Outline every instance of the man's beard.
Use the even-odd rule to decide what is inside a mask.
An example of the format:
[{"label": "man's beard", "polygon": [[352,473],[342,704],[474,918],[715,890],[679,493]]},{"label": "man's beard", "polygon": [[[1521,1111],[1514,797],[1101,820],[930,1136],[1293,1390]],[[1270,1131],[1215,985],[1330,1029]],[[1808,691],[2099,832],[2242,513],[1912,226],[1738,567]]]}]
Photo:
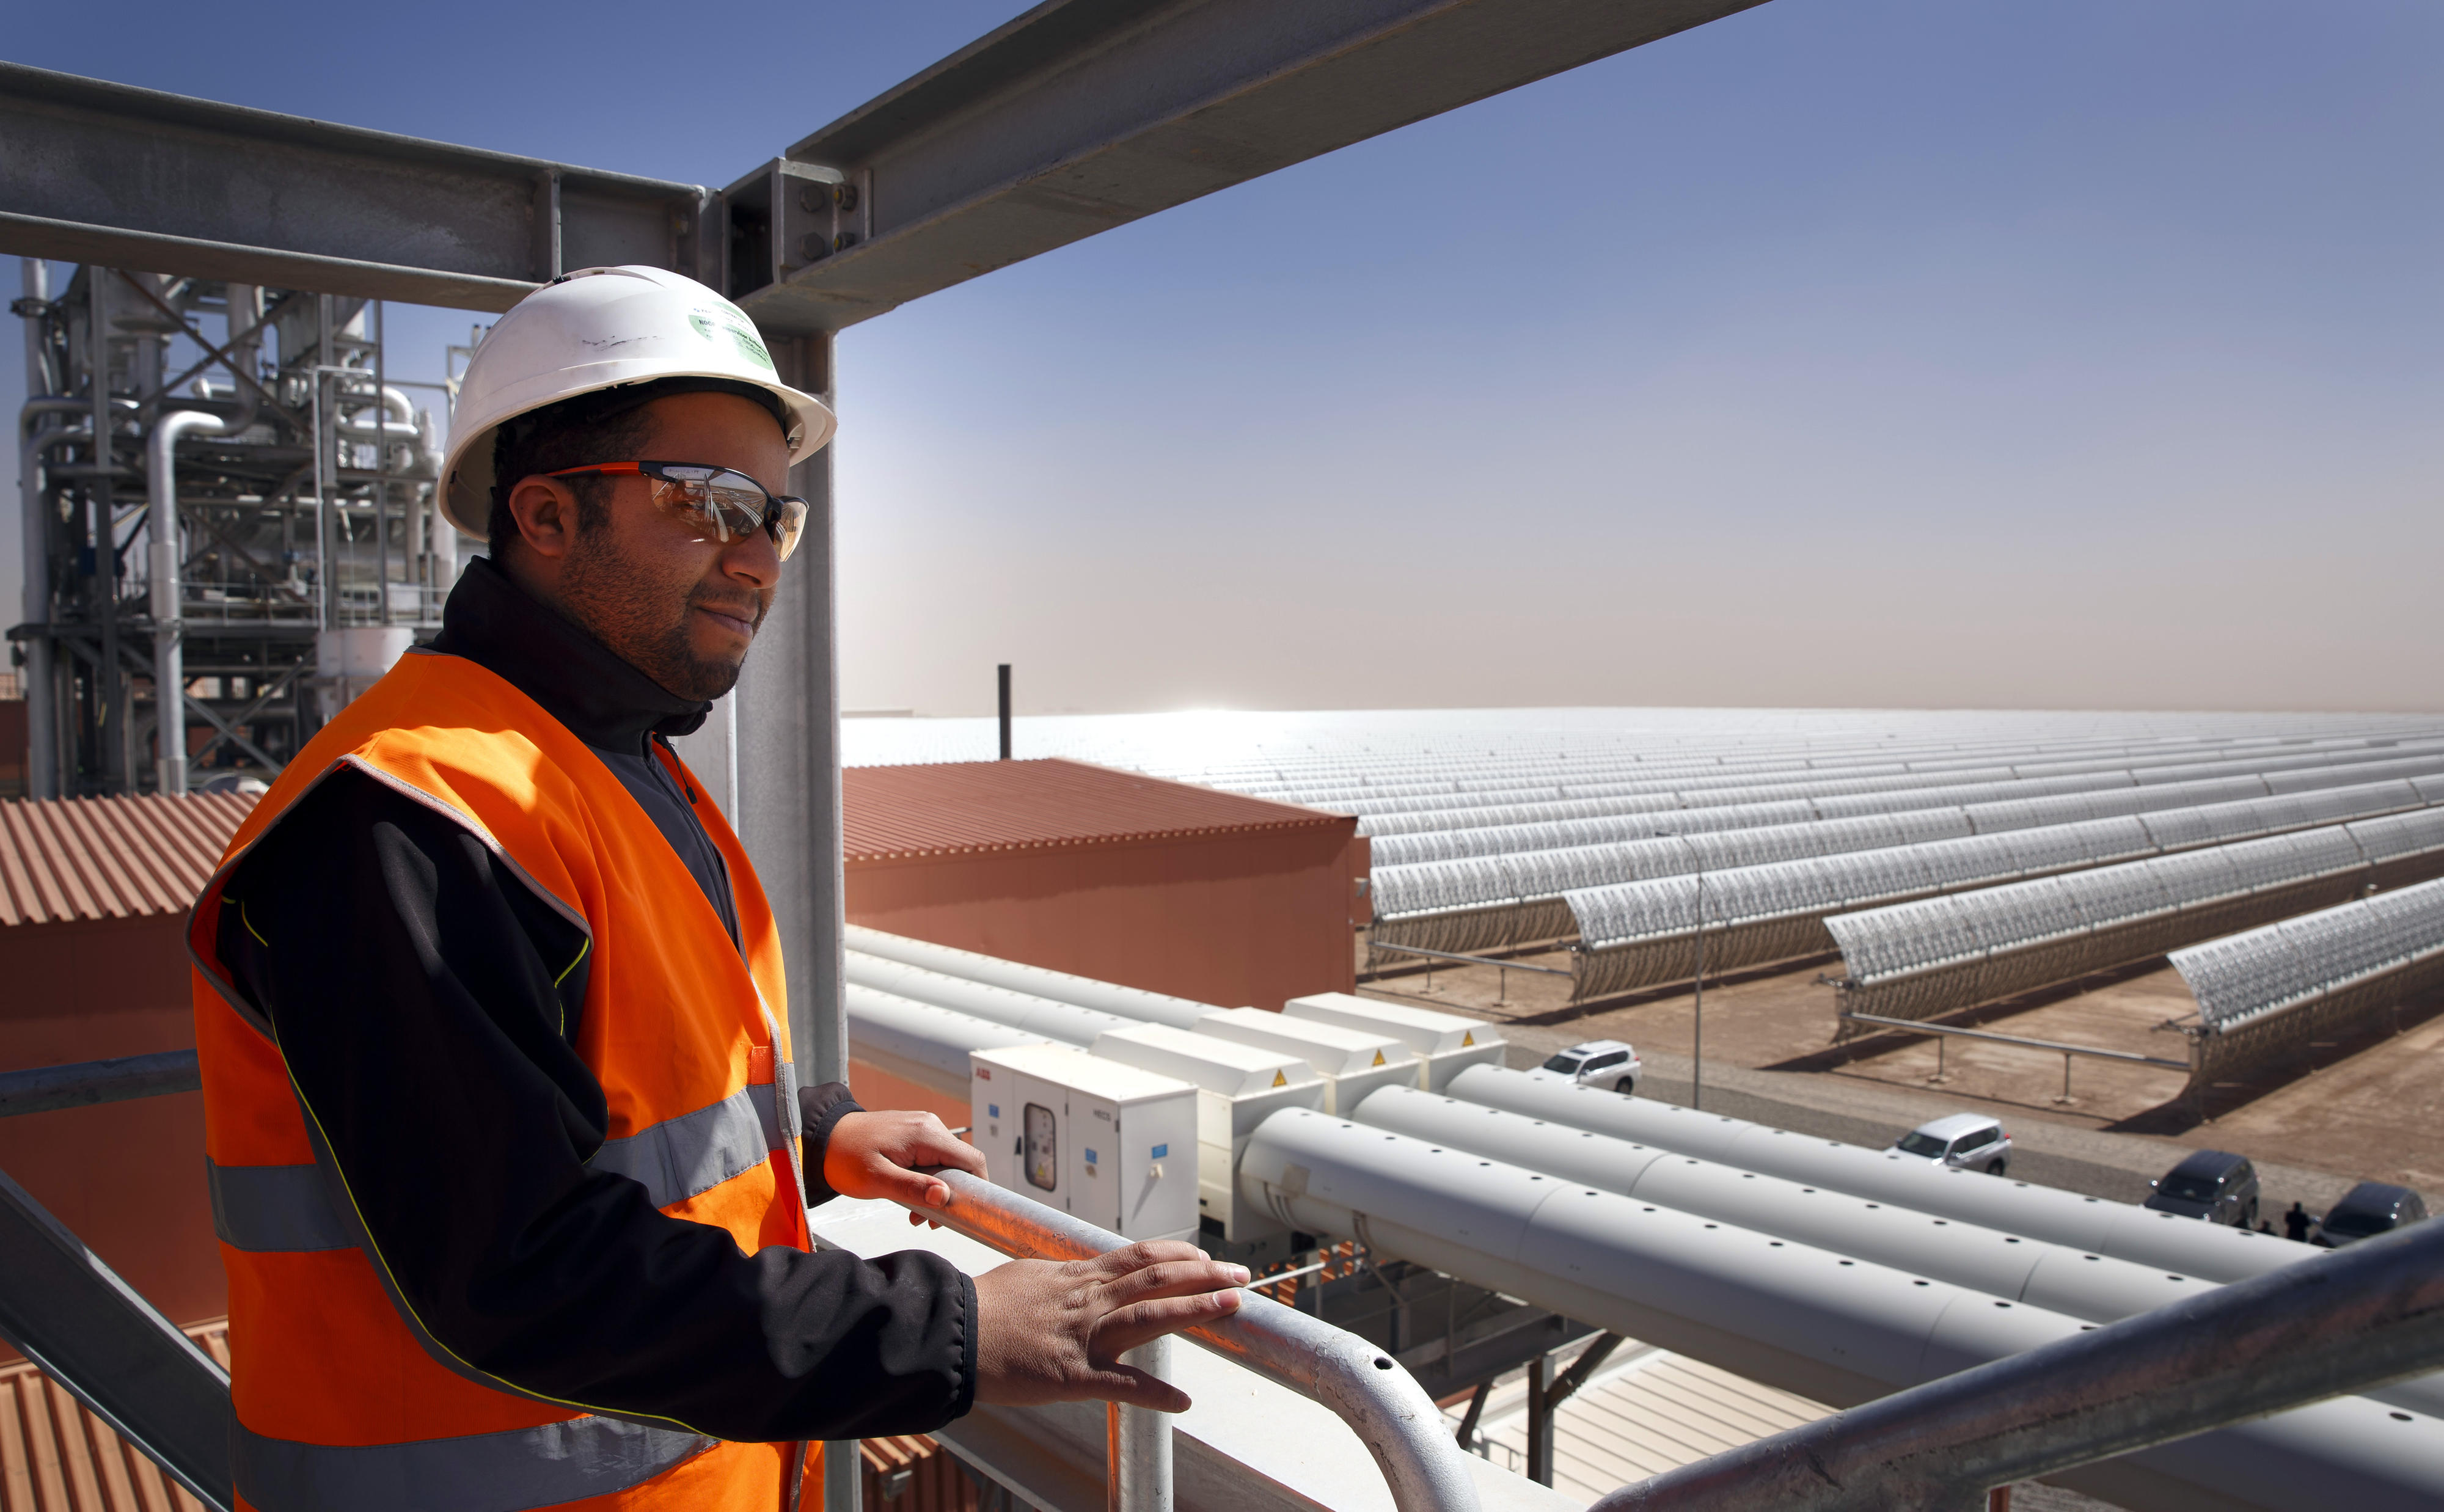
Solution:
[{"label": "man's beard", "polygon": [[697,655],[691,641],[691,620],[698,606],[730,615],[759,628],[769,604],[750,591],[725,595],[699,583],[682,597],[673,584],[581,537],[562,568],[559,591],[571,616],[610,649],[678,698],[707,702],[726,694],[736,684],[743,663]]}]

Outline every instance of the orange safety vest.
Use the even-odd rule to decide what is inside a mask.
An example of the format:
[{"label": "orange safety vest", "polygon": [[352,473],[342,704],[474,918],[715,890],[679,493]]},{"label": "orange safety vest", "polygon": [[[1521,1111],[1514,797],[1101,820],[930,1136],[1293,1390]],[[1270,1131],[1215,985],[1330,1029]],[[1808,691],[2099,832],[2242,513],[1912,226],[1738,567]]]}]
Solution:
[{"label": "orange safety vest", "polygon": [[188,920],[212,1201],[229,1282],[236,1496],[256,1512],[513,1512],[538,1507],[764,1512],[797,1502],[805,1445],[723,1443],[681,1422],[607,1415],[526,1392],[458,1359],[428,1334],[395,1290],[289,1074],[268,1021],[237,992],[216,952],[222,891],[238,861],[319,781],[349,766],[467,827],[548,904],[583,929],[592,958],[577,1050],[606,1094],[609,1137],[588,1164],[639,1180],[664,1214],[726,1229],[745,1254],[774,1244],[808,1247],[782,964],[775,923],[748,857],[718,810],[684,779],[695,814],[728,864],[744,958],[686,866],[616,776],[574,735],[503,678],[460,656],[413,652],[311,740],[240,827]]}]

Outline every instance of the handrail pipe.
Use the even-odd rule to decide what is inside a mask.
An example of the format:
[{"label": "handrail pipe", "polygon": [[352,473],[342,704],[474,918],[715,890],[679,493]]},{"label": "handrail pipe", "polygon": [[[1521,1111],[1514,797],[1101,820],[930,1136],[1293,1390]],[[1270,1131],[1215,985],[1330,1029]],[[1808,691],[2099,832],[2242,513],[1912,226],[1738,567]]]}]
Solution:
[{"label": "handrail pipe", "polygon": [[[1439,1409],[1392,1357],[1364,1339],[1249,1291],[1233,1316],[1188,1330],[1189,1336],[1234,1362],[1328,1407],[1352,1428],[1378,1464],[1399,1512],[1478,1512],[1478,1498],[1468,1457],[1445,1429]],[[1129,1244],[1120,1236],[961,1171],[946,1170],[938,1173],[954,1197],[948,1208],[911,1209],[1009,1255],[1064,1261],[1094,1257]],[[1126,1446],[1134,1409],[1122,1409],[1115,1441]]]},{"label": "handrail pipe", "polygon": [[2444,1367],[2444,1224],[2424,1223],[2354,1245],[2317,1265],[2287,1268],[1925,1384],[1614,1491],[1590,1512],[1872,1512],[1899,1507],[1953,1512],[1984,1507],[1989,1490],[2348,1393],[2363,1392]]}]

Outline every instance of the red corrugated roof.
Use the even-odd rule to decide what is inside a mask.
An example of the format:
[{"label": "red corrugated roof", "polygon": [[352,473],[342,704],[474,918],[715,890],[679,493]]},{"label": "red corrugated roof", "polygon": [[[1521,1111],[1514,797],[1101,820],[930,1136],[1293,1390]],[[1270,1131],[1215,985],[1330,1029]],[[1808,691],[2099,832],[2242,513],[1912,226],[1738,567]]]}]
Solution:
[{"label": "red corrugated roof", "polygon": [[[21,1361],[0,1369],[0,1512],[205,1512],[201,1503],[30,1364]],[[229,1361],[226,1320],[216,1320],[185,1330],[226,1369]]]},{"label": "red corrugated roof", "polygon": [[851,862],[1251,831],[1353,825],[1347,817],[1064,759],[849,767],[842,772],[846,857]]},{"label": "red corrugated roof", "polygon": [[256,802],[255,795],[216,794],[0,802],[0,927],[184,913],[190,907],[237,826]]}]

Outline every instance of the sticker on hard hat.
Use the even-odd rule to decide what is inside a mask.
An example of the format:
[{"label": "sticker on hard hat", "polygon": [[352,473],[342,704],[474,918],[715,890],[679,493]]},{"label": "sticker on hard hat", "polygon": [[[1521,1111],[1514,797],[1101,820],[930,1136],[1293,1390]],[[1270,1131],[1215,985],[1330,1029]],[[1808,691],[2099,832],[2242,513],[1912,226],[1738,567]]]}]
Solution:
[{"label": "sticker on hard hat", "polygon": [[738,312],[699,307],[690,313],[690,323],[707,341],[717,341],[716,328],[727,333],[749,360],[768,371],[775,371],[773,362],[751,324]]}]

